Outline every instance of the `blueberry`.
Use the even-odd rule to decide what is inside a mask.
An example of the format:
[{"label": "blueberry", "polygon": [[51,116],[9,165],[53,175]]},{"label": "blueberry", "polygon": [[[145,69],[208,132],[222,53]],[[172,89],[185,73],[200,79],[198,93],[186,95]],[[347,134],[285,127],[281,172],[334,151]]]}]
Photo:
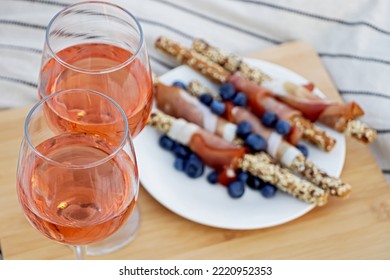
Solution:
[{"label": "blueberry", "polygon": [[221,115],[225,113],[226,107],[224,103],[216,100],[213,100],[210,105],[210,108],[212,112],[218,115]]},{"label": "blueberry", "polygon": [[243,182],[239,181],[234,181],[228,185],[228,194],[233,198],[238,198],[242,197],[245,191],[245,186]]},{"label": "blueberry", "polygon": [[242,171],[238,173],[237,176],[237,180],[243,182],[245,184],[247,181],[250,175],[248,175],[250,174],[244,171]]},{"label": "blueberry", "polygon": [[261,136],[257,134],[249,134],[245,140],[245,145],[252,151],[250,152],[255,152],[264,151],[267,147],[267,143],[265,139]]},{"label": "blueberry", "polygon": [[252,132],[252,127],[251,123],[250,123],[246,121],[241,121],[237,126],[236,135],[241,138],[244,139]]},{"label": "blueberry", "polygon": [[308,157],[309,153],[308,149],[305,145],[299,144],[295,147],[300,150],[305,157]]},{"label": "blueberry", "polygon": [[264,184],[264,183],[260,178],[250,175],[247,180],[247,185],[251,188],[255,190],[258,190],[262,188]]},{"label": "blueberry", "polygon": [[209,94],[205,93],[199,96],[199,98],[200,102],[206,105],[206,106],[210,106],[213,100],[213,97]]},{"label": "blueberry", "polygon": [[192,153],[190,149],[188,147],[178,144],[176,146],[173,151],[176,156],[177,157],[185,159],[189,157]]},{"label": "blueberry", "polygon": [[219,92],[222,99],[226,100],[230,100],[234,97],[235,93],[235,89],[233,85],[229,83],[223,83],[220,87]]},{"label": "blueberry", "polygon": [[207,176],[207,181],[211,184],[216,184],[218,181],[218,172],[214,170],[215,171],[210,172]]},{"label": "blueberry", "polygon": [[179,87],[183,89],[186,89],[186,84],[181,81],[175,81],[171,84],[174,86]]},{"label": "blueberry", "polygon": [[245,107],[247,104],[247,97],[244,93],[240,92],[238,93],[237,93],[235,97],[233,99],[233,103],[237,106]]},{"label": "blueberry", "polygon": [[268,198],[272,197],[276,194],[277,188],[274,186],[270,184],[266,183],[261,189],[260,191],[262,195],[266,198]]},{"label": "blueberry", "polygon": [[179,171],[184,171],[185,169],[186,164],[186,160],[182,158],[178,157],[176,157],[174,163],[174,168]]},{"label": "blueberry", "polygon": [[276,114],[272,112],[265,112],[261,120],[263,125],[267,127],[274,127],[276,124],[278,120],[278,118]]},{"label": "blueberry", "polygon": [[191,154],[188,158],[187,163],[186,161],[184,172],[191,178],[197,178],[203,175],[204,169],[204,165],[203,163],[197,155],[193,154]]},{"label": "blueberry", "polygon": [[278,120],[275,126],[276,132],[282,135],[287,135],[289,134],[291,129],[291,125],[287,122],[282,120]]},{"label": "blueberry", "polygon": [[175,148],[176,144],[176,142],[172,139],[166,135],[164,135],[160,137],[159,141],[159,145],[165,150],[171,151]]}]

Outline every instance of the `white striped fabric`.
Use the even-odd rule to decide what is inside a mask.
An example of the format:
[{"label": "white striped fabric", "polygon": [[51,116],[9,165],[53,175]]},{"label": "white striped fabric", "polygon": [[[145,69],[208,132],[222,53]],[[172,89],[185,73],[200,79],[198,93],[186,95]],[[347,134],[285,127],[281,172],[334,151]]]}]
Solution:
[{"label": "white striped fabric", "polygon": [[[378,139],[371,145],[374,153],[385,175],[390,179],[390,86],[386,79],[390,74],[390,0],[366,0],[344,1],[334,0],[320,1],[298,0],[173,0],[118,0],[113,1],[135,14],[139,19],[145,33],[153,71],[159,75],[176,66],[173,61],[155,50],[153,46],[155,39],[161,35],[165,35],[186,45],[190,45],[192,38],[201,38],[228,51],[239,54],[257,51],[286,41],[300,39],[308,41],[316,48],[340,92],[346,101],[356,100],[368,114],[362,119],[379,131]],[[78,1],[66,0],[0,0],[0,109],[6,109],[25,105],[37,100],[36,88],[45,29],[50,19],[62,8]]]}]

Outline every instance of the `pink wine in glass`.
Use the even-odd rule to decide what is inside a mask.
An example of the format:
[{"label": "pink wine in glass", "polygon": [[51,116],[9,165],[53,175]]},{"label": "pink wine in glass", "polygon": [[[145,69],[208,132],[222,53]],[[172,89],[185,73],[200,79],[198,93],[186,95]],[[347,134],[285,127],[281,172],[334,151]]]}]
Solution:
[{"label": "pink wine in glass", "polygon": [[[43,67],[40,74],[40,97],[62,90],[80,88],[94,90],[106,94],[114,99],[120,105],[127,115],[130,131],[134,138],[145,126],[149,117],[152,106],[153,88],[150,69],[146,69],[144,65],[149,65],[140,61],[147,58],[139,57],[134,57],[132,61],[128,60],[134,56],[130,51],[124,49],[113,45],[98,43],[89,43],[68,47],[56,53],[56,58],[51,58]],[[75,106],[84,100],[73,99]]]},{"label": "pink wine in glass", "polygon": [[65,244],[76,245],[83,245],[102,240],[109,236],[125,223],[135,206],[137,189],[136,185],[137,169],[127,153],[123,149],[113,154],[113,147],[107,146],[101,137],[81,133],[59,135],[43,142],[37,146],[37,151],[46,158],[46,160],[37,154],[31,153],[21,168],[26,175],[19,178],[18,183],[19,200],[28,219],[32,225],[49,238]]}]

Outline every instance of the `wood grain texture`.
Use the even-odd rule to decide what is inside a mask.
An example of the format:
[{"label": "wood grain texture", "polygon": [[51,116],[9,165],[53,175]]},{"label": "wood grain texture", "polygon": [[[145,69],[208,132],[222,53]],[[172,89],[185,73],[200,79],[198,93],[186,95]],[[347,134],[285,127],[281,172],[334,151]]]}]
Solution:
[{"label": "wood grain texture", "polygon": [[[88,257],[92,259],[390,259],[390,189],[370,152],[368,147],[348,138],[346,161],[342,175],[342,179],[354,186],[350,199],[342,201],[332,198],[325,207],[315,209],[302,217],[282,225],[261,230],[239,231],[216,229],[191,222],[169,211],[152,198],[145,190],[141,187],[139,202],[142,218],[140,230],[136,238],[129,246],[112,254],[99,257]],[[42,236],[28,224],[21,211],[17,201],[15,182],[18,150],[22,137],[23,124],[28,108],[0,112],[0,241],[5,259],[73,259],[73,251],[68,247],[51,241]],[[339,100],[340,96],[312,47],[302,42],[291,42],[250,56],[274,62],[293,70],[313,82],[329,97]]]}]

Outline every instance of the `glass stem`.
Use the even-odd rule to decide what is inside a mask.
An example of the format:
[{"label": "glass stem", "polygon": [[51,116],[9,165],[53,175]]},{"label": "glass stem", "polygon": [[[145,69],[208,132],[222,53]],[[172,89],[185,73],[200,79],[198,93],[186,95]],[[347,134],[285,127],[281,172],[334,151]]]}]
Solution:
[{"label": "glass stem", "polygon": [[85,260],[86,252],[86,246],[74,246],[75,256],[77,260]]}]

